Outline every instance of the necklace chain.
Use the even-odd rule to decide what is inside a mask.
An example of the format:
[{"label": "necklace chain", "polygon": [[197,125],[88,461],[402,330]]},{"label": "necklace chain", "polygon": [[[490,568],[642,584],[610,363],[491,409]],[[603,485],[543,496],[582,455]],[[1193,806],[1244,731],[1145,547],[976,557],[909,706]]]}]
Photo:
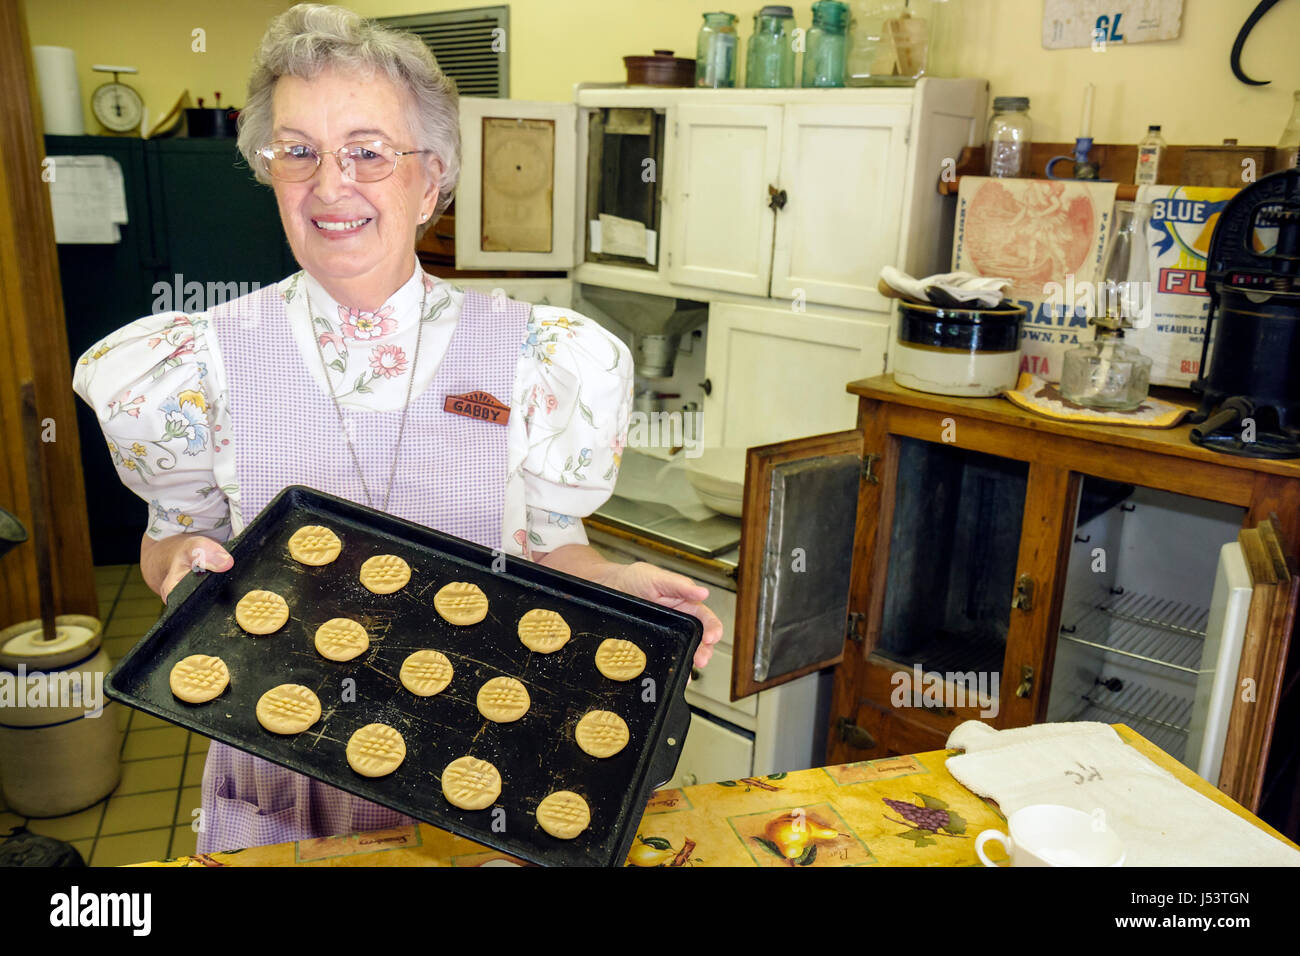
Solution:
[{"label": "necklace chain", "polygon": [[[367,481],[351,438],[324,358],[323,349],[315,330],[315,318],[311,303],[308,285],[305,281],[303,286],[308,313],[310,335],[316,345],[326,383],[347,448],[366,497],[367,504],[371,509],[375,507]],[[417,339],[397,438],[395,444],[384,498],[381,510],[387,512],[406,424],[420,352],[428,290],[422,274],[421,281],[424,288],[417,317]]]}]

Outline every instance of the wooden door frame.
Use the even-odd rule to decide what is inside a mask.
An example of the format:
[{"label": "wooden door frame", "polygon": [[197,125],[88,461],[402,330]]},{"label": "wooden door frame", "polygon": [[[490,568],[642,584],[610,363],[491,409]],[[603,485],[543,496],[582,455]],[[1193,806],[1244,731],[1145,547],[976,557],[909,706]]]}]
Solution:
[{"label": "wooden door frame", "polygon": [[[5,315],[0,349],[0,504],[18,516],[30,532],[33,524],[26,471],[19,388],[25,378],[35,382],[38,416],[54,439],[44,444],[45,477],[50,497],[51,569],[57,613],[98,614],[88,521],[58,261],[48,189],[42,177],[45,148],[22,0],[0,0],[0,137],[8,145],[6,162],[0,164],[0,303]],[[0,558],[0,627],[40,616],[34,544],[29,541]]]}]

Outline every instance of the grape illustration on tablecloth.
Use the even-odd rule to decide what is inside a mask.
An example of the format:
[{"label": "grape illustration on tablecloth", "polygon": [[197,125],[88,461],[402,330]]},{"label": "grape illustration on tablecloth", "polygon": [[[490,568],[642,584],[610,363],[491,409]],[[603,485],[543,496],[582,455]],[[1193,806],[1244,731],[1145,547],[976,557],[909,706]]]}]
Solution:
[{"label": "grape illustration on tablecloth", "polygon": [[918,792],[914,795],[922,800],[921,805],[882,797],[883,802],[904,819],[898,820],[885,815],[886,820],[909,827],[905,832],[897,834],[898,838],[912,840],[918,848],[937,844],[933,837],[939,835],[965,840],[966,821],[954,811],[941,799]]}]

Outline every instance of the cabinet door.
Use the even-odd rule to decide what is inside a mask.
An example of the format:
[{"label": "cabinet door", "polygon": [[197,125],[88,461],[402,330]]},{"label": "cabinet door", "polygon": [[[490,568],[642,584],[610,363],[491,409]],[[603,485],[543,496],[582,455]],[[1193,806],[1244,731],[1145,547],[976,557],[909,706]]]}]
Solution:
[{"label": "cabinet door", "polygon": [[677,788],[704,783],[739,779],[749,776],[752,771],[754,740],[697,714],[692,714],[689,728],[675,774],[664,788]]},{"label": "cabinet door", "polygon": [[[137,318],[159,310],[153,307],[155,278],[170,284],[172,276],[152,271],[156,266],[143,145],[139,139],[98,136],[46,136],[45,140],[47,156],[108,155],[120,164],[123,174],[129,222],[121,228],[121,242],[107,245],[61,244],[57,246],[70,365],[99,340]],[[139,560],[139,542],[148,522],[147,505],[122,482],[107,450],[96,413],[82,401],[75,402],[92,551],[95,565],[132,564]],[[272,203],[270,228],[279,231]],[[15,502],[0,502],[0,506],[14,507]]]},{"label": "cabinet door", "polygon": [[839,662],[844,653],[856,522],[846,519],[855,513],[862,473],[862,438],[857,429],[749,449],[747,458],[734,631],[731,692],[734,701]]},{"label": "cabinet door", "polygon": [[[862,481],[849,608],[863,622],[835,675],[826,761],[839,763],[913,751],[919,741],[937,742],[965,719],[984,719],[999,727],[1025,726],[1042,719],[1036,709],[1046,704],[1051,644],[1043,639],[1057,623],[1064,575],[1055,574],[1071,529],[1076,489],[1069,470],[1026,458],[1025,444],[988,432],[977,419],[864,399],[859,416],[864,458],[870,458],[874,480]],[[1022,578],[1025,598],[1012,604]]]},{"label": "cabinet door", "polygon": [[845,391],[845,383],[882,372],[889,335],[888,326],[858,319],[779,308],[717,303],[710,306],[707,336],[706,371],[709,387],[703,406],[705,446],[744,448],[854,427],[857,401]]},{"label": "cabinet door", "polygon": [[889,302],[875,290],[881,267],[898,263],[900,223],[906,166],[909,108],[904,106],[815,106],[785,106],[779,188],[786,192],[786,202],[777,214],[771,290],[772,296],[889,313]]},{"label": "cabinet door", "polygon": [[577,137],[577,107],[572,104],[465,97],[460,100],[462,159],[456,206],[456,269],[563,270],[578,264],[576,188],[580,173]]},{"label": "cabinet door", "polygon": [[150,205],[154,215],[155,243],[166,283],[174,286],[172,298],[175,308],[181,308],[180,295],[190,281],[202,282],[206,293],[205,308],[242,295],[260,286],[273,283],[298,270],[285,237],[272,188],[257,182],[230,139],[180,138],[147,141],[144,146],[150,181]]},{"label": "cabinet door", "polygon": [[769,187],[776,185],[782,110],[775,106],[680,106],[670,114],[674,140],[674,166],[666,190],[671,208],[670,239],[667,256],[669,278],[674,283],[758,296],[768,296],[773,236],[773,212],[769,207]]},{"label": "cabinet door", "polygon": [[1276,522],[1270,519],[1240,532],[1239,539],[1249,572],[1252,591],[1243,644],[1235,682],[1239,690],[1252,681],[1254,696],[1235,693],[1226,733],[1218,787],[1253,812],[1258,811],[1264,791],[1264,780],[1281,701],[1285,695],[1282,684],[1300,596],[1300,577],[1295,572],[1294,552],[1284,542]]},{"label": "cabinet door", "polygon": [[554,306],[569,309],[573,308],[573,282],[566,278],[506,278],[500,277],[473,279],[458,277],[453,280],[458,287],[477,291],[492,298],[503,294],[508,298],[534,305]]}]

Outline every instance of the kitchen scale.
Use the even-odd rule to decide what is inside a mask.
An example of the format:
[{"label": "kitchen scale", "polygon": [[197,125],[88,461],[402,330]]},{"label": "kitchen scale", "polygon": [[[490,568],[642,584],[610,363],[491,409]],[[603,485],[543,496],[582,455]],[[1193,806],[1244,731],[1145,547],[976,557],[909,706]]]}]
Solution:
[{"label": "kitchen scale", "polygon": [[135,89],[119,81],[119,74],[137,74],[137,68],[129,66],[93,65],[93,71],[113,74],[113,80],[96,88],[91,99],[93,112],[101,124],[111,132],[122,133],[141,127],[145,112],[142,98]]}]

